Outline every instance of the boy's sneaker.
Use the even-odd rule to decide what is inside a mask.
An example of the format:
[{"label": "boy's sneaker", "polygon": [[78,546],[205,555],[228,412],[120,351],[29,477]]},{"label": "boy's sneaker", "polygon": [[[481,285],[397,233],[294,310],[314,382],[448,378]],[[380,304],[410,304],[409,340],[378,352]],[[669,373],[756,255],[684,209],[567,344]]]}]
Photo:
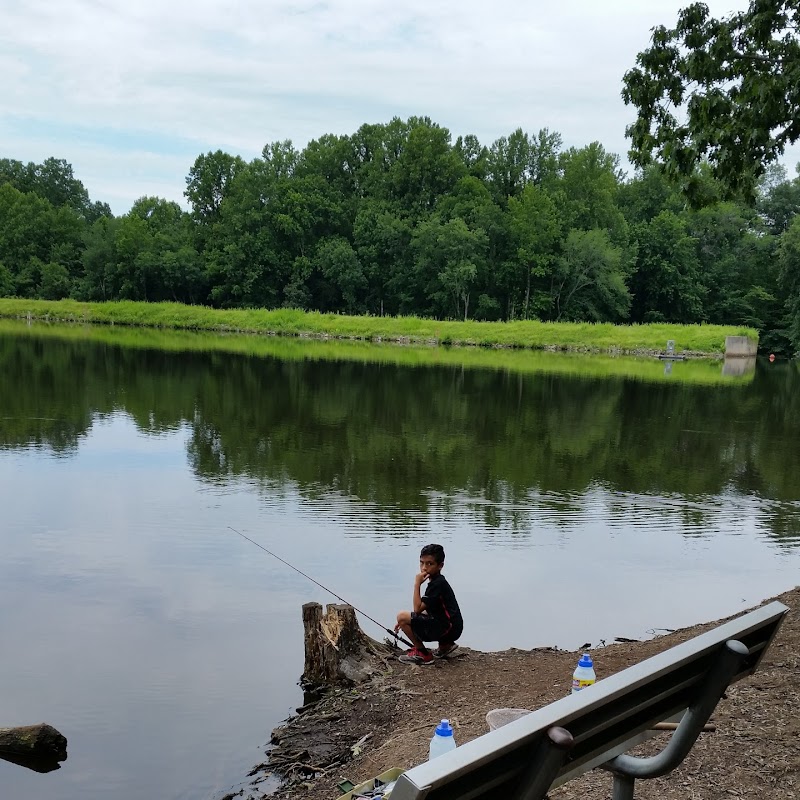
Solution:
[{"label": "boy's sneaker", "polygon": [[428,665],[433,663],[434,661],[433,655],[427,650],[423,651],[415,647],[411,649],[404,654],[398,656],[398,661],[405,663],[410,663],[422,665]]},{"label": "boy's sneaker", "polygon": [[458,649],[459,645],[457,643],[453,643],[443,648],[441,642],[439,647],[433,651],[433,656],[438,659],[448,658],[454,651]]}]

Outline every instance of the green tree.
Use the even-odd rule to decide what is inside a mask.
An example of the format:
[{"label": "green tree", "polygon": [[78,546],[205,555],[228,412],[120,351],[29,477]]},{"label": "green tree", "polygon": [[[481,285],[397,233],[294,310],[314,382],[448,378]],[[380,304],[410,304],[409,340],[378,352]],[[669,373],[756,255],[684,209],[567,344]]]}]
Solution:
[{"label": "green tree", "polygon": [[647,223],[640,223],[634,227],[634,235],[638,248],[636,266],[629,285],[633,296],[631,319],[636,322],[661,321],[683,323],[701,322],[704,318],[704,302],[707,290],[701,279],[697,250],[698,242],[690,234],[684,221],[671,211],[664,211]]},{"label": "green tree", "polygon": [[315,257],[318,270],[330,284],[334,292],[331,303],[332,309],[341,309],[350,314],[360,313],[364,307],[364,298],[367,286],[367,280],[359,258],[349,241],[340,237],[331,237],[320,241]]},{"label": "green tree", "polygon": [[409,119],[408,124],[408,134],[387,175],[390,197],[403,212],[416,219],[424,218],[433,211],[440,197],[452,191],[460,178],[466,174],[466,169],[461,159],[451,145],[449,130],[432,122],[428,117]]},{"label": "green tree", "polygon": [[451,194],[442,197],[438,204],[437,214],[444,220],[462,219],[470,230],[486,237],[486,268],[479,271],[473,289],[478,301],[474,305],[474,316],[479,319],[498,319],[501,315],[501,303],[513,290],[516,276],[511,261],[512,244],[507,213],[494,201],[486,185],[476,177],[469,175],[459,180]]},{"label": "green tree", "polygon": [[349,239],[352,235],[352,227],[359,203],[356,172],[358,163],[355,146],[351,137],[327,134],[308,143],[301,153],[295,171],[298,177],[316,177],[322,179],[332,203],[341,206],[341,228],[338,232]]},{"label": "green tree", "polygon": [[489,182],[496,200],[500,202],[506,202],[509,197],[514,197],[520,193],[530,180],[530,170],[531,148],[529,135],[519,128],[507,137],[501,137],[492,144],[488,155]]},{"label": "green tree", "polygon": [[781,155],[787,145],[800,139],[800,40],[798,36],[800,9],[797,0],[751,0],[748,9],[718,20],[710,16],[708,6],[697,2],[680,11],[675,27],[656,26],[653,31],[650,47],[637,55],[637,65],[623,76],[623,100],[636,108],[637,118],[626,130],[632,142],[631,157],[636,165],[644,167],[655,157],[668,174],[682,182],[689,197],[697,200],[697,166],[707,160],[728,197],[754,197],[757,181],[767,165]]},{"label": "green tree", "polygon": [[117,288],[115,278],[116,252],[115,239],[120,220],[100,216],[84,234],[84,250],[82,256],[83,274],[77,288],[77,296],[82,300],[91,300],[104,301],[117,298]]},{"label": "green tree", "polygon": [[613,244],[623,245],[627,242],[628,232],[624,217],[617,204],[617,198],[622,176],[619,169],[619,160],[617,156],[607,152],[599,142],[594,142],[582,148],[571,148],[560,155],[561,179],[558,183],[558,189],[563,198],[562,202],[565,227],[586,230],[598,228],[607,230]]},{"label": "green tree", "polygon": [[219,220],[223,201],[236,174],[244,167],[245,163],[240,157],[227,154],[221,150],[199,155],[190,170],[186,180],[186,189],[184,193],[192,207],[192,216],[201,232],[201,241],[206,242],[211,226]]},{"label": "green tree", "polygon": [[137,215],[129,213],[121,218],[115,232],[115,247],[116,261],[113,267],[113,276],[115,288],[114,298],[145,301],[154,300],[154,289],[159,277],[156,271],[156,265],[149,255],[151,238],[146,221]]},{"label": "green tree", "polygon": [[40,276],[40,281],[38,293],[42,299],[58,300],[66,297],[70,294],[72,287],[72,283],[69,272],[66,267],[59,263],[50,262],[39,266]]},{"label": "green tree", "polygon": [[262,151],[262,157],[267,167],[268,173],[277,180],[290,178],[295,174],[300,158],[300,154],[289,139],[266,144]]},{"label": "green tree", "polygon": [[753,326],[761,332],[778,319],[780,310],[778,275],[774,263],[775,237],[765,236],[763,223],[753,210],[731,202],[706,207],[685,216],[687,230],[697,243],[698,267],[707,292],[704,304],[706,320],[712,323]]},{"label": "green tree", "polygon": [[412,242],[416,270],[420,275],[420,285],[424,286],[426,298],[431,304],[427,312],[439,316],[468,319],[471,293],[480,272],[485,269],[487,238],[483,230],[471,231],[462,219],[456,218],[445,222],[434,216],[417,227]]},{"label": "green tree", "polygon": [[8,184],[22,192],[33,191],[30,182],[30,176],[23,162],[15,159],[0,158],[0,185]]},{"label": "green tree", "polygon": [[529,182],[540,186],[550,186],[559,174],[559,155],[562,142],[560,134],[542,128],[534,137],[519,128],[507,137],[501,137],[492,144],[487,157],[488,181],[496,201],[504,204],[508,198],[518,196]]},{"label": "green tree", "polygon": [[630,294],[626,285],[626,274],[623,250],[613,245],[607,231],[597,229],[586,231],[572,229],[567,235],[562,256],[558,260],[552,274],[551,287],[552,312],[554,320],[622,321],[627,318],[631,302]]},{"label": "green tree", "polygon": [[89,300],[125,299],[151,301],[174,300],[187,303],[198,302],[205,300],[205,286],[201,260],[192,242],[192,232],[188,216],[176,203],[155,197],[141,197],[134,203],[129,213],[117,219],[99,218],[86,234],[82,261],[83,273],[77,291],[79,297]]},{"label": "green tree", "polygon": [[193,234],[190,217],[177,203],[156,197],[148,196],[137,199],[128,214],[145,222],[148,235],[143,250],[138,257],[141,270],[150,274],[156,280],[151,280],[151,300],[174,300],[178,302],[193,303],[205,300],[206,282],[202,260],[193,243]]},{"label": "green tree", "polygon": [[530,181],[536,185],[548,188],[553,186],[560,173],[559,158],[563,142],[560,133],[544,128],[530,138],[530,149],[528,173]]},{"label": "green tree", "polygon": [[304,175],[319,175],[332,184],[344,195],[349,196],[355,194],[355,166],[357,161],[354,143],[351,137],[326,134],[317,139],[310,141],[299,155],[296,171]]},{"label": "green tree", "polygon": [[461,159],[469,175],[483,181],[486,179],[489,167],[488,162],[489,151],[485,146],[481,145],[479,140],[474,134],[469,134],[465,136],[459,136],[454,145],[454,149]]},{"label": "green tree", "polygon": [[412,230],[408,220],[395,214],[388,203],[366,198],[360,204],[354,224],[353,242],[367,281],[366,296],[367,309],[372,313],[382,316],[386,313],[398,314],[402,303],[403,278],[411,273],[410,258],[410,245]]},{"label": "green tree", "polygon": [[756,206],[759,212],[764,218],[771,233],[780,235],[786,231],[794,218],[800,213],[800,164],[797,164],[797,177],[790,181],[787,177],[785,168],[781,165],[775,165],[778,169],[769,170],[777,179],[766,185],[762,185]]},{"label": "green tree", "polygon": [[319,241],[330,236],[340,236],[348,230],[347,211],[340,193],[326,181],[324,176],[302,168],[302,159],[288,141],[265,146],[262,158],[255,159],[239,171],[231,183],[206,249],[212,302],[226,306],[252,305],[273,308],[286,304],[303,308],[324,307],[331,302],[329,283],[320,272],[314,258]]},{"label": "green tree", "polygon": [[49,201],[55,208],[68,207],[77,216],[90,224],[101,216],[113,216],[107,203],[90,201],[88,192],[81,181],[75,177],[72,165],[65,160],[49,157],[41,164],[30,162],[26,164],[12,159],[0,159],[0,184],[9,183],[23,193],[32,192],[38,196]]},{"label": "green tree", "polygon": [[9,269],[0,261],[0,297],[6,297],[14,295],[14,278]]},{"label": "green tree", "polygon": [[225,307],[235,307],[245,305],[273,308],[281,306],[283,287],[287,284],[294,257],[285,252],[271,217],[270,205],[274,196],[275,180],[263,159],[255,159],[237,171],[226,190],[225,201],[220,205],[218,221],[214,225],[213,237],[209,238],[205,251],[207,261],[210,299],[213,304]]},{"label": "green tree", "polygon": [[312,297],[309,285],[313,272],[313,264],[307,256],[298,256],[291,263],[287,282],[283,289],[283,307],[296,308],[306,310],[312,307]]},{"label": "green tree", "polygon": [[678,214],[684,209],[685,201],[678,187],[669,181],[665,175],[654,164],[642,170],[638,170],[634,178],[621,184],[617,192],[616,203],[629,225],[641,222],[648,222],[663,211],[668,210]]},{"label": "green tree", "polygon": [[[45,291],[65,296],[70,292],[73,279],[79,275],[84,222],[70,206],[55,207],[47,200],[32,192],[22,192],[8,183],[0,185],[0,260],[13,277],[16,295],[30,297],[42,297],[42,269],[44,265],[53,264],[60,265],[66,273],[69,285],[65,292],[62,282],[48,282]],[[53,288],[58,283],[58,291]]]},{"label": "green tree", "polygon": [[408,136],[409,124],[395,117],[387,124],[363,124],[351,138],[354,156],[353,171],[356,194],[361,198],[369,198],[386,202],[390,202],[395,199],[392,195],[388,176],[403,153]]},{"label": "green tree", "polygon": [[[529,183],[518,198],[510,197],[508,203],[512,240],[516,250],[517,275],[521,273],[522,281],[515,282],[517,289],[515,296],[521,296],[522,318],[527,320],[532,313],[537,317],[547,314],[551,304],[549,276],[559,250],[561,231],[556,204],[546,190]],[[510,316],[515,316],[513,303],[510,310]]]},{"label": "green tree", "polygon": [[63,159],[51,158],[46,159],[41,165],[33,165],[32,182],[31,188],[37,195],[46,199],[55,207],[67,206],[80,215],[86,217],[91,207],[88,193],[81,181],[75,178],[72,166]]},{"label": "green tree", "polygon": [[782,237],[778,249],[778,255],[780,270],[780,277],[786,297],[786,318],[789,335],[795,351],[800,351],[800,216],[796,216]]}]

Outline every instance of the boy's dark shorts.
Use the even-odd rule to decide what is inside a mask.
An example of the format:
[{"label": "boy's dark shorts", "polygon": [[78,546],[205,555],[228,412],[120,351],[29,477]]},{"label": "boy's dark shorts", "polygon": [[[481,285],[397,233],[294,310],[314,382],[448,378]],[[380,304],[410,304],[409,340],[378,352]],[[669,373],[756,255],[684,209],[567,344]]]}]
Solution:
[{"label": "boy's dark shorts", "polygon": [[412,612],[411,617],[411,627],[416,636],[424,642],[438,641],[451,643],[456,641],[460,636],[463,630],[463,623],[459,621],[453,624],[449,622],[444,623],[427,614]]}]

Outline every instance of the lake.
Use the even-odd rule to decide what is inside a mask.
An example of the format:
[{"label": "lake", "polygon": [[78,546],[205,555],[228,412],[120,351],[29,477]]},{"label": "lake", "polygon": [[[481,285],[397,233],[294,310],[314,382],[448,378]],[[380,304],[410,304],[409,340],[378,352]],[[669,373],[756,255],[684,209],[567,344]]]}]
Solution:
[{"label": "lake", "polygon": [[[57,326],[4,322],[0,324],[0,484],[2,560],[0,564],[2,726],[49,721],[69,739],[69,757],[61,770],[41,776],[0,760],[0,796],[7,800],[28,798],[214,800],[238,786],[263,755],[270,731],[303,702],[297,682],[303,668],[302,603],[337,601],[326,591],[237,535],[241,531],[388,627],[409,603],[421,545],[436,540],[447,549],[445,572],[458,595],[466,621],[462,644],[477,649],[598,646],[617,637],[640,638],[734,613],[800,583],[800,370],[797,363],[760,363],[742,375],[720,362],[678,362],[522,352],[451,350]],[[382,629],[361,616],[364,632],[382,639]],[[602,678],[602,649],[594,655]]]}]

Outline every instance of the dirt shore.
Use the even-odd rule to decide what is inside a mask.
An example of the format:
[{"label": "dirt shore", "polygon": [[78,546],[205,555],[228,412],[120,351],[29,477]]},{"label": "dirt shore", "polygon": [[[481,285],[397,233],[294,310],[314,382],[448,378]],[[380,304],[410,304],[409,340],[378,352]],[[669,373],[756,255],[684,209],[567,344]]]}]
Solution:
[{"label": "dirt shore", "polygon": [[[346,779],[357,783],[392,767],[409,768],[427,759],[428,739],[441,716],[451,719],[459,745],[487,732],[486,715],[491,709],[505,707],[535,709],[566,695],[576,660],[575,652],[547,649],[482,653],[462,645],[454,657],[423,667],[386,660],[384,673],[364,686],[332,692],[273,731],[272,761],[254,767],[249,784],[234,795],[257,800],[267,796],[268,779],[278,766],[295,780],[273,796],[288,800],[334,800],[340,793],[337,784]],[[636,800],[729,800],[733,798],[784,799],[800,798],[800,720],[798,716],[800,664],[800,587],[775,597],[791,609],[757,673],[731,687],[713,715],[716,732],[703,734],[679,769],[663,778],[637,782]],[[719,621],[687,628],[646,642],[618,643],[593,651],[599,680],[719,624]],[[611,797],[610,775],[598,769],[550,793],[552,800]],[[661,748],[670,734],[664,732],[649,744]]]}]

